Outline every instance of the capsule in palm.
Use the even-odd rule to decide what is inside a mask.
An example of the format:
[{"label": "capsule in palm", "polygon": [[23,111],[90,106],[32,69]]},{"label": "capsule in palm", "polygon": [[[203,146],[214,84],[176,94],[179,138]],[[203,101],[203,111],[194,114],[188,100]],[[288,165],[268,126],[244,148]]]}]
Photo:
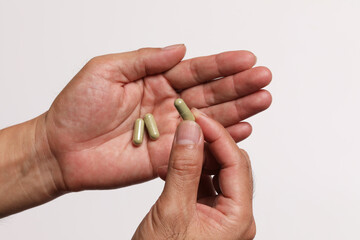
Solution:
[{"label": "capsule in palm", "polygon": [[188,120],[195,121],[195,117],[194,116],[186,104],[183,99],[179,98],[175,100],[174,104],[177,110],[181,116],[184,120]]},{"label": "capsule in palm", "polygon": [[135,121],[133,135],[133,141],[134,145],[139,145],[141,144],[143,140],[144,130],[144,120],[140,118],[139,118]]},{"label": "capsule in palm", "polygon": [[160,136],[155,119],[153,115],[149,113],[147,113],[144,117],[144,119],[145,125],[147,129],[149,135],[152,140],[155,140]]}]

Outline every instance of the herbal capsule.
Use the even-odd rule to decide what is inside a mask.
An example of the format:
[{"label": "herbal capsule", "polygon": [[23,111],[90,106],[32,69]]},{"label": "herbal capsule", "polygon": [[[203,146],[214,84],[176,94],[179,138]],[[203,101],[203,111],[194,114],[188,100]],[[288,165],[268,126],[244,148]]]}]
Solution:
[{"label": "herbal capsule", "polygon": [[145,115],[144,120],[147,130],[149,135],[152,140],[156,140],[160,135],[157,127],[156,122],[153,115],[149,113]]},{"label": "herbal capsule", "polygon": [[175,100],[174,104],[177,110],[181,116],[184,120],[190,120],[195,121],[195,117],[194,116],[186,104],[183,99],[179,98]]},{"label": "herbal capsule", "polygon": [[144,120],[140,118],[139,118],[135,121],[133,135],[133,140],[132,140],[135,145],[139,145],[141,144],[143,140],[144,130]]}]

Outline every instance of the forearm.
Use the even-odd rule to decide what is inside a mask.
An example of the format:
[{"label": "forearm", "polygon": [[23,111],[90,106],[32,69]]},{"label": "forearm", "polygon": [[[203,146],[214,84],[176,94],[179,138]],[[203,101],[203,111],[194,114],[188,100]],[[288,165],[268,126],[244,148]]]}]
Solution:
[{"label": "forearm", "polygon": [[61,194],[59,189],[63,189],[62,183],[61,172],[55,158],[53,157],[47,142],[45,123],[45,114],[27,122],[4,129],[0,131],[0,218],[41,204],[51,200],[55,198]]}]

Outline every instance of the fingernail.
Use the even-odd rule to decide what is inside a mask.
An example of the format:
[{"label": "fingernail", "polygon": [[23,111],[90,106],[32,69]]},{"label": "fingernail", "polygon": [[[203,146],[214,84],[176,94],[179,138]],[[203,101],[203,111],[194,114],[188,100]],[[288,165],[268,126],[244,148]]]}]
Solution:
[{"label": "fingernail", "polygon": [[206,117],[210,117],[209,116],[205,114],[205,113],[201,111],[196,108],[192,108],[191,110],[195,116],[195,118],[200,115],[202,115]]},{"label": "fingernail", "polygon": [[191,145],[198,144],[201,136],[201,130],[199,126],[196,122],[192,121],[182,121],[178,127],[175,138],[175,143],[181,145]]},{"label": "fingernail", "polygon": [[176,45],[172,45],[162,48],[162,50],[171,50],[184,46],[184,44],[174,44]]}]

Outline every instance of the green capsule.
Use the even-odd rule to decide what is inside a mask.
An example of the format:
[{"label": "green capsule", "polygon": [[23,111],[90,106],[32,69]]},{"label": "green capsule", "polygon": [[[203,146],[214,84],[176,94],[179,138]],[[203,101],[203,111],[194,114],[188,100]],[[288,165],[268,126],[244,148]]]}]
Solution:
[{"label": "green capsule", "polygon": [[156,122],[153,115],[149,113],[147,113],[144,118],[145,124],[149,135],[152,140],[156,140],[160,135],[157,127]]},{"label": "green capsule", "polygon": [[140,118],[139,118],[135,121],[133,135],[133,141],[134,145],[139,145],[141,144],[143,140],[144,130],[144,120]]},{"label": "green capsule", "polygon": [[183,99],[179,98],[175,100],[174,104],[177,110],[181,116],[184,120],[188,120],[195,121],[195,117],[194,116],[186,104]]}]

